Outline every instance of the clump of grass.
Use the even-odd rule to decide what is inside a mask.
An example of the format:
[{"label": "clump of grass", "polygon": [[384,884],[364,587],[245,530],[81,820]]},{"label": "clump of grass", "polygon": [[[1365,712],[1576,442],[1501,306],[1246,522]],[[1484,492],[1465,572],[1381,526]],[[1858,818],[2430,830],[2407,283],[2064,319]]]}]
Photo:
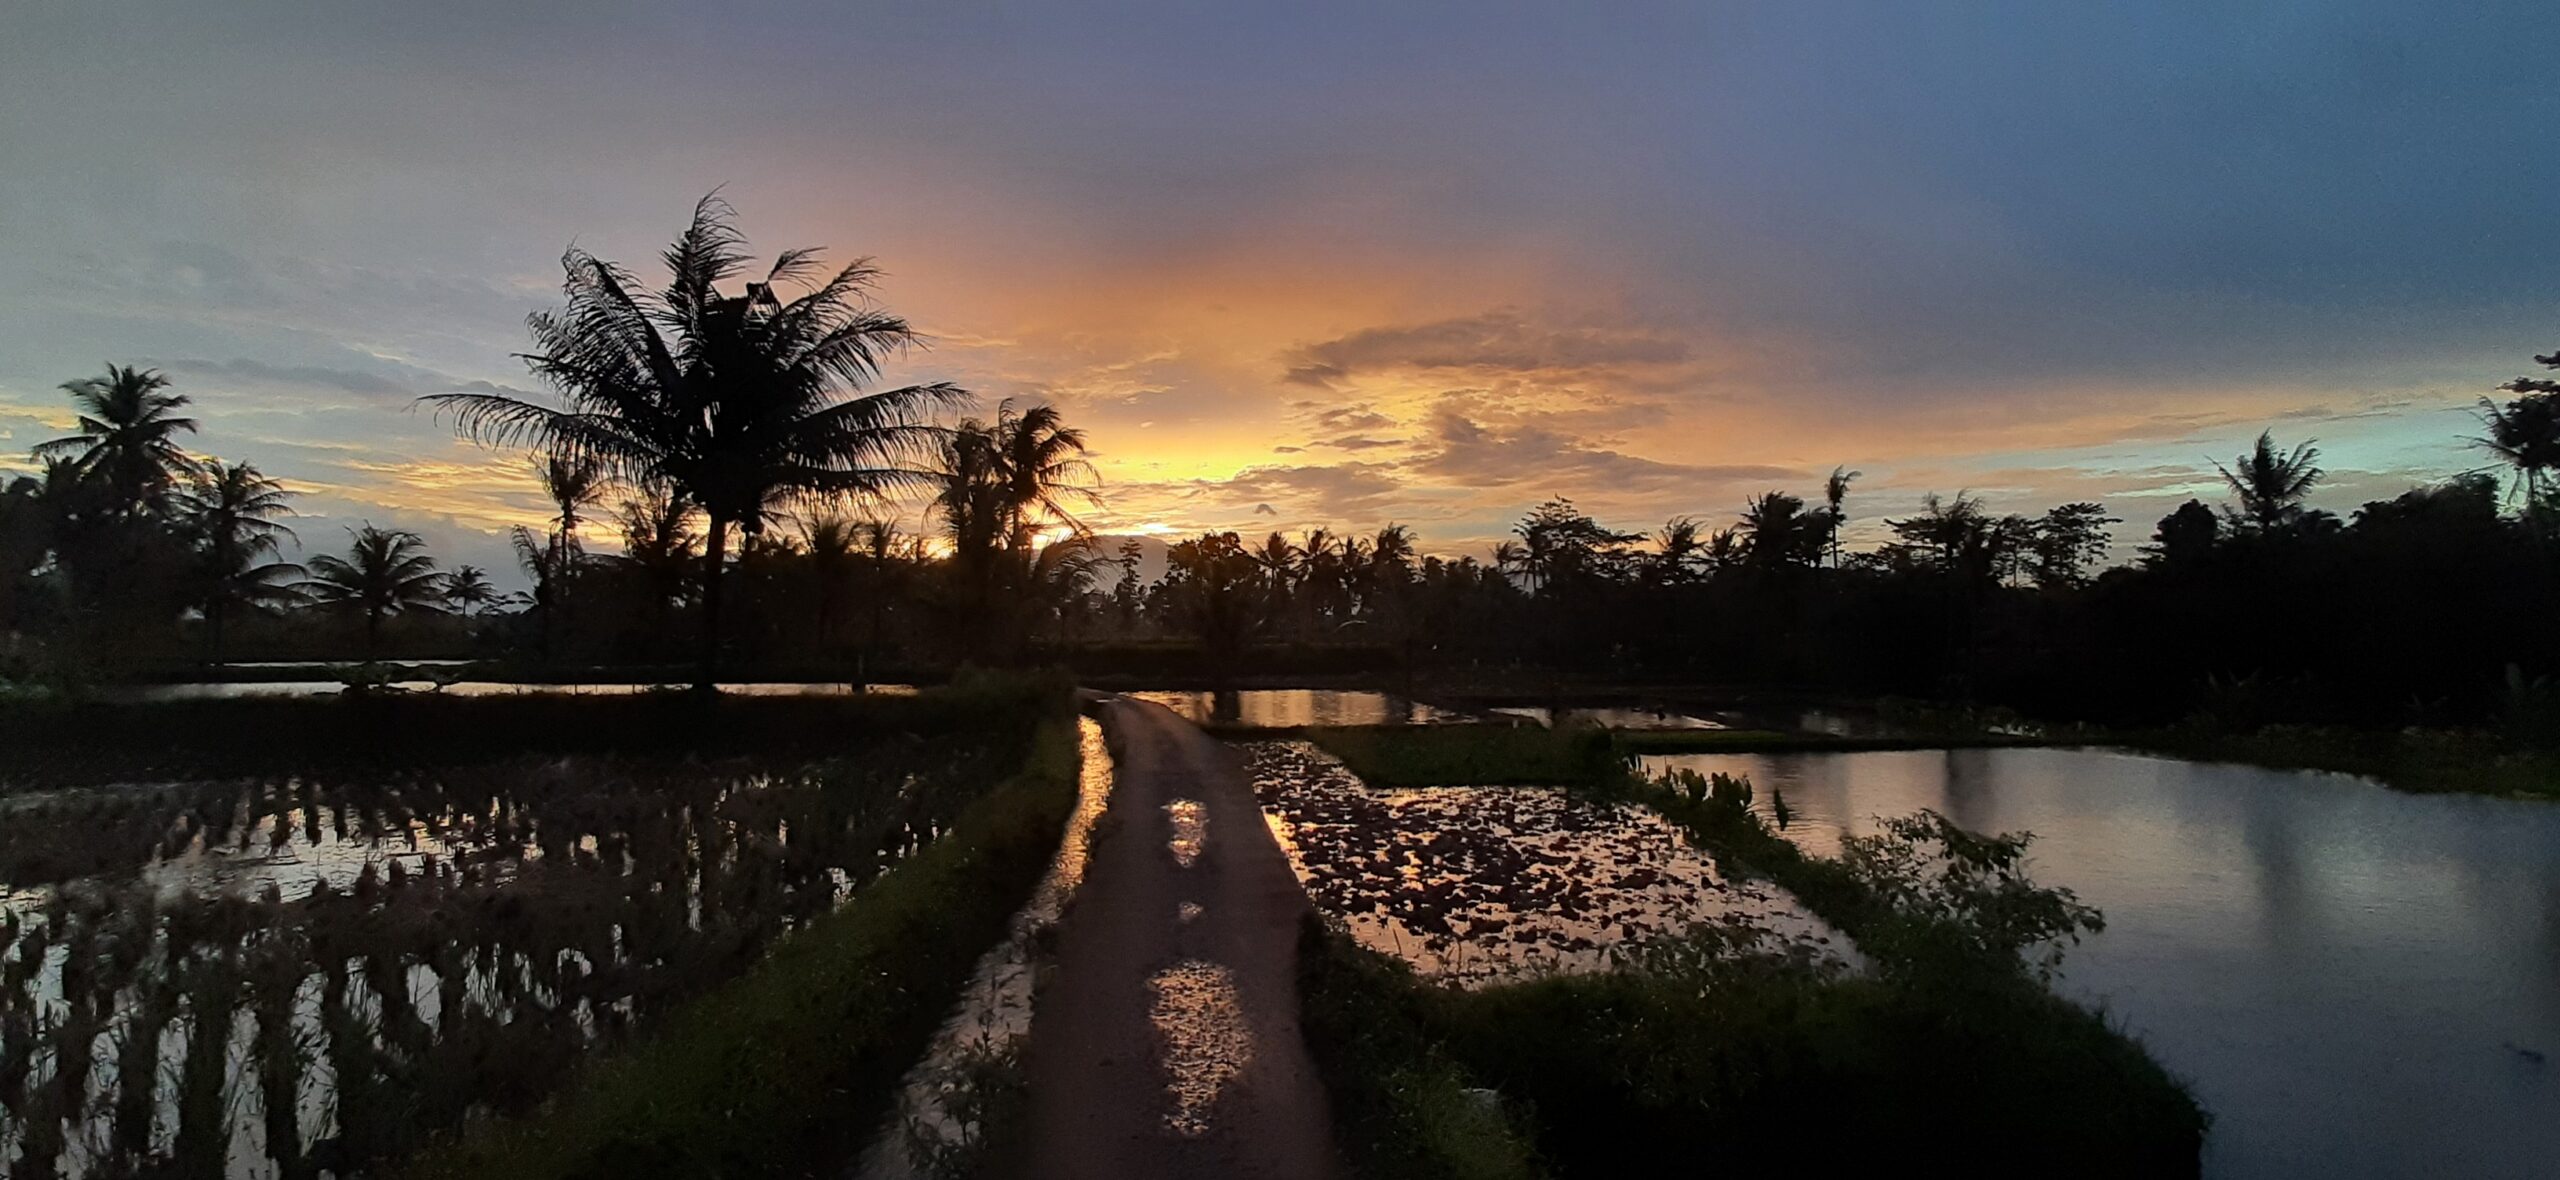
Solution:
[{"label": "clump of grass", "polygon": [[1513,1107],[1475,1081],[1432,1037],[1427,1010],[1439,993],[1417,979],[1403,962],[1361,947],[1348,932],[1312,913],[1303,925],[1299,946],[1300,1019],[1316,1062],[1325,1079],[1342,1137],[1362,1175],[1378,1180],[1518,1180],[1545,1174]]}]

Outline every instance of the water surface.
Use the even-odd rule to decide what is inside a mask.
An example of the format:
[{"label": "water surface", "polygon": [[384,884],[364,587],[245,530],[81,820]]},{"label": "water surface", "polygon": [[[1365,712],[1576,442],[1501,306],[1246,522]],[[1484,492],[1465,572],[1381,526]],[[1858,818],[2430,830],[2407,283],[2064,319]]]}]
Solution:
[{"label": "water surface", "polygon": [[2108,928],[2069,955],[2062,988],[2104,1003],[2174,1071],[2190,1079],[2216,1120],[2207,1148],[2207,1173],[2221,1177],[2560,1175],[2560,805],[2480,797],[2410,795],[2344,776],[2189,763],[2091,750],[2007,749],[1884,753],[1652,757],[1646,766],[1749,773],[1765,814],[1779,789],[1792,813],[1787,834],[1814,852],[1835,852],[1843,835],[1873,832],[1875,819],[1932,807],[1969,829],[2035,831],[2032,872],[2041,882],[2069,887],[2105,912]]},{"label": "water surface", "polygon": [[1201,691],[1155,691],[1128,693],[1131,698],[1162,705],[1196,724],[1235,724],[1260,728],[1426,724],[1443,724],[1471,720],[1470,715],[1383,692],[1322,689],[1261,689],[1220,692]]}]

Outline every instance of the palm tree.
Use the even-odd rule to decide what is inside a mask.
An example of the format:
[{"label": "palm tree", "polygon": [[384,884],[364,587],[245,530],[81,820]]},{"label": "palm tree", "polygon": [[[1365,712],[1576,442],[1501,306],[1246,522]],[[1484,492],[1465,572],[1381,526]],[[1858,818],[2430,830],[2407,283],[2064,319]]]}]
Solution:
[{"label": "palm tree", "polygon": [[1846,519],[1844,505],[1850,485],[1863,475],[1863,471],[1850,471],[1838,465],[1825,481],[1824,492],[1828,521],[1828,548],[1832,566],[1837,569],[1840,559],[1839,535]]},{"label": "palm tree", "polygon": [[2236,459],[2237,470],[2216,463],[2216,467],[2240,502],[2241,516],[2260,531],[2273,531],[2293,521],[2300,513],[2303,500],[2326,473],[2316,464],[2320,454],[2313,440],[2298,445],[2288,453],[2278,451],[2270,431],[2260,434],[2251,452]]},{"label": "palm tree", "polygon": [[446,605],[459,614],[476,615],[501,600],[501,596],[489,581],[484,570],[474,565],[462,564],[446,575],[441,592]]},{"label": "palm tree", "polygon": [[310,562],[311,578],[300,585],[315,603],[359,611],[365,620],[365,657],[371,661],[377,650],[382,622],[393,615],[437,610],[443,601],[443,581],[418,534],[403,530],[382,530],[368,523],[350,531],[351,541],[346,559],[324,554]]},{"label": "palm tree", "polygon": [[578,531],[583,522],[582,511],[601,503],[607,490],[607,484],[601,464],[590,456],[573,453],[555,453],[544,457],[535,464],[536,476],[555,508],[553,534],[565,548],[576,550],[579,546]]},{"label": "palm tree", "polygon": [[1828,540],[1827,517],[1807,513],[1801,497],[1772,490],[1748,501],[1736,530],[1741,555],[1749,565],[1766,570],[1817,564]]},{"label": "palm tree", "polygon": [[217,460],[204,463],[191,473],[188,484],[170,498],[183,528],[196,546],[202,578],[198,607],[203,611],[207,627],[209,661],[219,662],[228,610],[235,605],[255,607],[287,605],[300,595],[288,580],[305,576],[302,566],[279,561],[260,561],[277,553],[282,540],[296,538],[278,518],[293,515],[288,490],[247,463],[227,464]]},{"label": "palm tree", "polygon": [[1689,582],[1699,571],[1707,556],[1699,522],[1686,515],[1668,519],[1656,537],[1656,551],[1648,567],[1651,579],[1658,584],[1677,584]]},{"label": "palm tree", "polygon": [[994,421],[964,420],[943,439],[934,507],[943,517],[962,594],[963,622],[974,644],[1006,645],[1027,637],[1019,629],[1030,621],[1017,609],[1031,605],[1039,587],[1036,567],[1042,534],[1062,527],[1072,539],[1088,535],[1069,507],[1098,501],[1082,432],[1066,426],[1056,408],[1045,404],[1019,410],[1010,399],[1000,404]]},{"label": "palm tree", "polygon": [[815,644],[825,650],[834,638],[842,596],[847,592],[861,544],[858,525],[836,512],[825,512],[800,519],[808,575],[813,584],[815,608]]},{"label": "palm tree", "polygon": [[33,452],[38,458],[65,457],[73,474],[112,490],[117,513],[134,514],[157,510],[176,481],[193,472],[196,463],[175,441],[177,434],[197,431],[197,421],[177,413],[191,402],[188,396],[166,392],[171,383],[161,372],[108,365],[106,377],[79,379],[61,386],[80,408],[76,434],[36,445]]},{"label": "palm tree", "polygon": [[[2549,533],[2548,510],[2554,494],[2560,486],[2560,426],[2560,392],[2528,392],[2503,406],[2488,398],[2480,399],[2479,412],[2485,434],[2473,440],[2475,445],[2495,455],[2518,473],[2517,487],[2522,496],[2527,516],[2535,522],[2536,532]],[[2512,389],[2529,379],[2521,379]]]},{"label": "palm tree", "polygon": [[[818,252],[801,248],[780,253],[764,277],[731,296],[720,285],[743,274],[749,260],[731,208],[714,194],[697,203],[690,225],[663,255],[671,277],[663,291],[642,291],[627,271],[573,248],[564,258],[566,308],[531,316],[530,369],[560,397],[557,405],[500,393],[448,393],[425,399],[453,415],[458,433],[488,445],[534,444],[550,452],[587,456],[626,481],[660,481],[707,516],[702,572],[703,616],[699,684],[707,690],[717,673],[722,575],[732,528],[758,535],[779,502],[875,495],[924,484],[944,431],[929,420],[934,412],[966,403],[966,393],[945,382],[866,392],[891,356],[920,341],[907,322],[867,301],[880,272],[867,258],[821,281]],[[804,283],[803,293],[785,302],[776,287]]]}]

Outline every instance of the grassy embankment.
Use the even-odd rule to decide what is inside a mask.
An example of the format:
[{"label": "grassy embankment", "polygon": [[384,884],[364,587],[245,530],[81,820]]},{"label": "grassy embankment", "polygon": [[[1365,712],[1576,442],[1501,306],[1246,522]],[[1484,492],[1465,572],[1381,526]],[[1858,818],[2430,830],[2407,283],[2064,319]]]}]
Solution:
[{"label": "grassy embankment", "polygon": [[2199,726],[2099,733],[2089,737],[2090,744],[2109,744],[2196,761],[2231,762],[2280,769],[2310,769],[2365,776],[2406,791],[2478,793],[2560,800],[2560,755],[2520,748],[2486,732],[2434,730],[2371,731],[2333,727],[2278,725],[2243,731]]},{"label": "grassy embankment", "polygon": [[683,692],[606,696],[551,694],[469,697],[431,693],[218,699],[141,703],[38,699],[0,703],[0,792],[36,785],[69,786],[170,778],[439,768],[532,754],[640,757],[829,756],[880,738],[945,729],[950,716],[1020,709],[1027,691],[1064,701],[1067,684],[986,678],[915,696],[723,696],[706,699]]},{"label": "grassy embankment", "polygon": [[[1464,1084],[1491,1086],[1526,1108],[1540,1159],[1563,1175],[1600,1175],[1710,1159],[1722,1166],[1819,1162],[1824,1168],[1997,1161],[1994,1170],[2055,1174],[2175,1174],[2195,1171],[2206,1118],[2179,1084],[2099,1015],[2053,996],[2019,958],[2013,935],[2030,920],[2068,921],[2068,900],[1992,871],[1977,880],[1999,886],[1963,908],[1929,907],[1929,881],[1916,893],[1844,861],[1806,856],[1732,801],[1637,780],[1607,735],[1457,728],[1310,733],[1373,784],[1545,782],[1640,802],[1664,812],[1732,870],[1772,878],[1857,942],[1871,970],[1851,976],[1776,956],[1705,953],[1653,968],[1461,992],[1423,985],[1382,966],[1335,934],[1308,940],[1306,987],[1313,1039],[1360,1038],[1359,1045],[1318,1050],[1337,1092],[1383,1094],[1379,1112],[1353,1124],[1349,1137],[1400,1175],[1503,1175],[1502,1169],[1463,1168],[1409,1145],[1432,1142],[1448,1106],[1394,1080],[1402,1068],[1456,1072]],[[1361,1026],[1323,1018],[1346,990],[1374,1014]]]},{"label": "grassy embankment", "polygon": [[419,1153],[402,1173],[414,1177],[563,1177],[617,1175],[782,1175],[840,1170],[882,1121],[903,1072],[920,1056],[984,949],[994,943],[1046,867],[1076,795],[1078,742],[1073,717],[1061,697],[1037,730],[1021,771],[965,810],[949,831],[838,910],[786,938],[748,972],[687,1005],[631,1050],[595,1063],[551,1102],[530,1116],[482,1126]]}]

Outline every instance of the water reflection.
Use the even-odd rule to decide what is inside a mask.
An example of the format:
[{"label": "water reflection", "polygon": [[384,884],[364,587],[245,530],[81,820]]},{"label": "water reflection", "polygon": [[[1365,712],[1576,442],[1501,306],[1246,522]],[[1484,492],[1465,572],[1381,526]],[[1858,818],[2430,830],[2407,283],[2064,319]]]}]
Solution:
[{"label": "water reflection", "polygon": [[1490,713],[1525,719],[1547,728],[1585,726],[1630,730],[1728,729],[1722,721],[1693,713],[1655,707],[1568,707],[1560,711],[1545,707],[1494,707]]},{"label": "water reflection", "polygon": [[1709,920],[1733,920],[1846,953],[1846,943],[1784,896],[1756,884],[1728,880],[1667,821],[1648,809],[1602,805],[1547,788],[1514,787],[1373,791],[1330,756],[1306,742],[1260,742],[1242,746],[1255,789],[1312,900],[1345,922],[1366,946],[1404,957],[1425,974],[1468,985],[1504,982],[1545,972],[1607,969],[1622,945],[1652,940]]},{"label": "water reflection", "polygon": [[2195,764],[2094,751],[2002,749],[1941,752],[1655,757],[1645,764],[1751,774],[1764,809],[1778,789],[1792,812],[1787,834],[1814,852],[1835,851],[1842,835],[1873,831],[1873,818],[1933,807],[1975,830],[2033,830],[2035,878],[2072,889],[2105,912],[2108,925],[2065,963],[2064,989],[2104,1002],[2174,1071],[2191,1078],[2216,1121],[2207,1149],[2208,1172],[2221,1176],[2370,1175],[2549,1175],[2560,1150],[2560,906],[2560,806],[2468,796],[2413,796],[2338,776]]},{"label": "water reflection", "polygon": [[1020,1099],[1019,1053],[1031,1025],[1040,942],[1063,914],[1086,872],[1095,826],[1106,807],[1113,784],[1114,767],[1099,723],[1081,718],[1079,800],[1067,823],[1059,850],[1027,906],[1014,916],[1008,937],[980,957],[962,997],[919,1063],[904,1078],[893,1123],[867,1150],[858,1173],[867,1180],[906,1180],[913,1177],[975,1174],[988,1126],[1005,1118],[1004,1104]]},{"label": "water reflection", "polygon": [[12,799],[0,837],[0,1109],[0,1163],[14,1175],[103,1176],[167,1169],[190,1175],[287,1176],[346,1171],[405,1151],[477,1110],[520,1111],[541,1100],[593,1042],[620,1039],[671,1004],[739,971],[775,936],[828,909],[943,830],[974,784],[995,780],[1000,750],[912,739],[853,759],[781,766],[742,761],[689,765],[565,758],[360,780],[289,777]]},{"label": "water reflection", "polygon": [[1209,1129],[1211,1112],[1225,1086],[1244,1071],[1254,1055],[1254,1042],[1232,971],[1222,965],[1187,959],[1152,976],[1148,982],[1154,999],[1149,1018],[1157,1033],[1168,1102],[1164,1125],[1178,1135],[1196,1137]]},{"label": "water reflection", "polygon": [[1230,724],[1261,728],[1427,724],[1443,724],[1468,721],[1470,716],[1383,692],[1321,689],[1265,689],[1215,692],[1207,691],[1154,691],[1123,694],[1131,698],[1162,705],[1196,724]]}]

